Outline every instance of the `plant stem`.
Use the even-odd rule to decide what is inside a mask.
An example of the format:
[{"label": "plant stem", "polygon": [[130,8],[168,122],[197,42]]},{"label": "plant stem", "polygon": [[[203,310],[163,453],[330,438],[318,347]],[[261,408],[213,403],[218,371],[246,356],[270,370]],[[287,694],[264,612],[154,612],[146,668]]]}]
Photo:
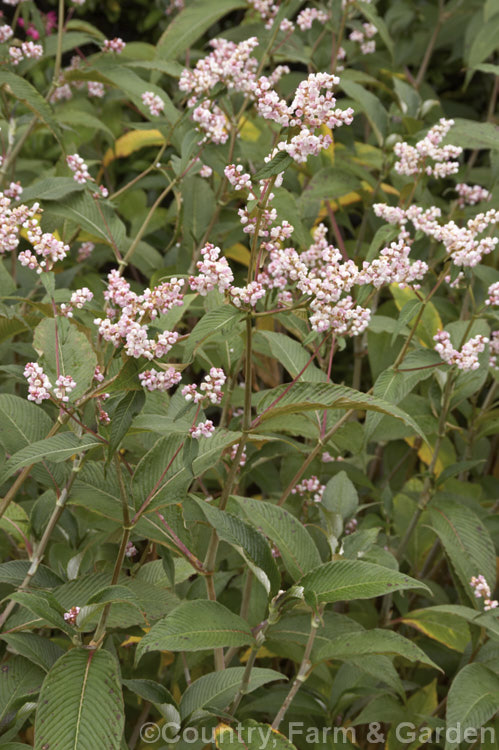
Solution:
[{"label": "plant stem", "polygon": [[53,85],[57,85],[60,76],[62,57],[62,47],[64,28],[64,0],[59,0],[58,7],[58,18],[57,41],[56,53],[54,69]]},{"label": "plant stem", "polygon": [[444,20],[443,10],[444,6],[444,0],[438,0],[438,7],[439,5],[437,20],[432,34],[429,41],[422,61],[415,80],[415,86],[418,90],[422,83],[432,56],[436,43],[439,34]]},{"label": "plant stem", "polygon": [[[50,538],[63,512],[73,484],[80,469],[84,457],[82,453],[79,457],[74,460],[71,474],[69,479],[57,500],[53,511],[45,529],[41,540],[31,561],[30,567],[23,581],[17,590],[23,590],[27,588],[35,575],[43,559]],[[0,617],[0,628],[1,628],[17,604],[12,600],[6,608]]]},{"label": "plant stem", "polygon": [[321,624],[321,618],[322,610],[317,613],[314,612],[312,616],[310,633],[307,641],[304,653],[298,672],[288,693],[272,724],[272,729],[278,730],[281,723],[295,696],[302,685],[307,679],[312,667],[310,658],[317,631]]}]

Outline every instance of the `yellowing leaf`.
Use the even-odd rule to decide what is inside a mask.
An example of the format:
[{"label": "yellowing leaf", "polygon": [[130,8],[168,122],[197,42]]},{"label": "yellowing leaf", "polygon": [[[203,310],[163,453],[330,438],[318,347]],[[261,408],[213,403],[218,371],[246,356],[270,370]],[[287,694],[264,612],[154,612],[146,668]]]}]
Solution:
[{"label": "yellowing leaf", "polygon": [[249,266],[250,254],[249,249],[245,247],[242,243],[236,243],[226,250],[224,252],[225,256],[247,267]]},{"label": "yellowing leaf", "polygon": [[[453,446],[450,440],[447,438],[441,442],[439,453],[435,467],[435,475],[439,476],[443,469],[455,463],[457,459]],[[418,456],[420,460],[428,466],[429,466],[432,460],[434,448],[434,440],[432,444],[423,443],[418,451]],[[413,447],[417,438],[411,437],[406,438],[406,442]]]},{"label": "yellowing leaf", "polygon": [[[256,658],[270,658],[275,656],[275,653],[269,650],[264,645],[257,650]],[[243,665],[247,662],[252,650],[251,648],[248,648],[242,655],[240,658],[240,661]]]},{"label": "yellowing leaf", "polygon": [[158,129],[152,129],[150,130],[135,130],[127,133],[117,139],[113,147],[108,149],[103,158],[103,166],[106,166],[116,158],[123,158],[140,149],[151,146],[162,146],[165,142],[165,138]]},{"label": "yellowing leaf", "polygon": [[413,627],[431,638],[443,644],[451,649],[463,653],[468,644],[470,639],[469,627],[466,622],[453,614],[442,612],[429,606],[429,608],[414,611],[409,613],[406,617],[402,618],[402,622]]},{"label": "yellowing leaf", "polygon": [[397,189],[392,186],[384,182],[380,184],[381,189],[386,193],[399,196],[400,192]]},{"label": "yellowing leaf", "polygon": [[331,145],[326,149],[323,152],[328,158],[334,166],[335,156],[335,149],[334,136],[332,130],[323,124],[320,128],[321,135],[327,135],[331,137],[332,141]]},{"label": "yellowing leaf", "polygon": [[241,139],[245,141],[251,142],[255,142],[259,140],[261,132],[251,120],[247,119],[239,121],[239,131]]},{"label": "yellowing leaf", "polygon": [[[421,344],[426,347],[433,348],[435,343],[433,337],[443,326],[440,316],[436,308],[431,301],[426,304],[420,321],[417,327],[416,333]],[[400,311],[407,302],[419,299],[414,291],[407,287],[402,289],[396,284],[391,284],[390,289],[396,305]],[[410,322],[411,327],[414,324],[416,316]]]}]

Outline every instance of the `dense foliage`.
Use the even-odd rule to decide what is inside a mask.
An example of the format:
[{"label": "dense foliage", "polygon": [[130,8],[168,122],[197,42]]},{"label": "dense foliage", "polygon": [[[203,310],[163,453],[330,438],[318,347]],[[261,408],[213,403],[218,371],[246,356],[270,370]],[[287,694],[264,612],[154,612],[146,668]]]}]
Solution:
[{"label": "dense foliage", "polygon": [[4,0],[0,29],[0,212],[1,482],[0,521],[0,750],[88,750],[211,746],[256,750],[306,748],[497,748],[499,689],[499,611],[495,596],[499,501],[499,277],[497,248],[499,151],[497,120],[499,7],[497,0],[332,0],[314,4],[294,0],[190,0],[117,2]]}]

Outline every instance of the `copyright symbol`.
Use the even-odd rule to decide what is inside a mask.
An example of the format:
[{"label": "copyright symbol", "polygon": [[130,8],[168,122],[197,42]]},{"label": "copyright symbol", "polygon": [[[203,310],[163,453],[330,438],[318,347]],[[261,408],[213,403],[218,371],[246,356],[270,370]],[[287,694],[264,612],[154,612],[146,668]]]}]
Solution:
[{"label": "copyright symbol", "polygon": [[161,733],[160,727],[156,723],[152,722],[148,722],[143,724],[140,730],[140,736],[141,740],[147,743],[153,743],[160,739]]}]

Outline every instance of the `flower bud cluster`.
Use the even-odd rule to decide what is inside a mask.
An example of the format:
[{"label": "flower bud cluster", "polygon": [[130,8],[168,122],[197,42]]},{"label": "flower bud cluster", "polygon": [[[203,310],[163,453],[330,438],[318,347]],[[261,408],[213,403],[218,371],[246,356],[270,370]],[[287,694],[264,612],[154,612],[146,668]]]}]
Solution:
[{"label": "flower bud cluster", "polygon": [[152,116],[159,116],[164,110],[164,103],[162,99],[157,95],[150,91],[147,91],[142,94],[141,98],[144,105],[147,106]]},{"label": "flower bud cluster", "polygon": [[206,400],[212,404],[216,404],[220,403],[223,397],[223,393],[222,388],[226,381],[226,376],[223,370],[219,368],[212,367],[199,387],[195,384],[190,384],[183,387],[181,392],[186,401],[198,404]]},{"label": "flower bud cluster", "polygon": [[[439,122],[431,128],[425,138],[418,142],[414,147],[404,142],[395,143],[394,152],[398,159],[395,163],[395,169],[399,174],[408,175],[425,174],[439,178],[446,177],[457,172],[459,168],[459,162],[450,160],[458,158],[463,148],[450,145],[440,146],[441,142],[455,122],[441,118]],[[434,164],[427,163],[430,158]]]},{"label": "flower bud cluster", "polygon": [[199,422],[196,426],[192,426],[190,429],[190,435],[195,439],[199,439],[202,437],[208,438],[211,437],[215,430],[214,423],[208,419],[203,422]]},{"label": "flower bud cluster", "polygon": [[120,38],[117,37],[110,40],[106,39],[103,45],[103,50],[107,52],[113,52],[117,54],[121,54],[126,46],[125,42]]},{"label": "flower bud cluster", "polygon": [[139,295],[132,291],[128,282],[122,278],[116,269],[108,274],[108,286],[103,296],[110,305],[106,318],[96,318],[93,323],[98,326],[100,335],[115,346],[124,345],[126,355],[136,358],[144,357],[150,360],[163,357],[177,341],[179,335],[175,332],[163,331],[154,339],[148,338],[148,326],[145,322],[146,318],[153,321],[160,313],[164,313],[176,306],[182,305],[183,296],[181,292],[184,282],[175,278]]},{"label": "flower bud cluster", "polygon": [[489,611],[499,607],[499,601],[491,599],[491,590],[484,576],[479,574],[476,578],[474,575],[471,579],[470,584],[473,589],[476,598],[484,598],[484,610]]},{"label": "flower bud cluster", "polygon": [[349,38],[351,41],[359,43],[361,52],[365,55],[374,53],[376,49],[376,45],[373,39],[377,32],[377,27],[370,23],[363,23],[363,30],[355,29],[350,33]]},{"label": "flower bud cluster", "polygon": [[313,7],[306,7],[297,15],[296,22],[301,31],[304,31],[312,28],[313,21],[317,20],[319,23],[324,24],[329,20],[329,16],[327,12]]},{"label": "flower bud cluster", "polygon": [[467,205],[475,205],[480,202],[490,201],[492,196],[491,193],[481,186],[476,184],[472,186],[464,183],[457,183],[455,189],[458,194],[458,207],[463,208]]},{"label": "flower bud cluster", "polygon": [[481,335],[478,335],[468,340],[462,347],[460,351],[455,349],[450,342],[450,334],[443,330],[434,335],[434,340],[437,342],[434,348],[445,362],[450,365],[456,365],[458,369],[465,371],[472,371],[478,369],[480,365],[478,355],[483,352],[489,339]]},{"label": "flower bud cluster", "polygon": [[309,478],[303,480],[291,490],[291,494],[297,494],[303,497],[311,496],[312,500],[316,503],[320,503],[326,486],[321,483],[317,476],[314,475]]},{"label": "flower bud cluster", "polygon": [[69,304],[61,304],[60,307],[61,314],[69,318],[73,317],[73,308],[82,309],[86,302],[90,302],[93,298],[93,294],[86,286],[75,291],[71,296]]},{"label": "flower bud cluster", "polygon": [[157,371],[153,368],[144,372],[139,374],[139,379],[143,387],[150,391],[158,390],[159,391],[164,392],[178,384],[181,380],[181,373],[171,366],[165,371]]},{"label": "flower bud cluster", "polygon": [[495,282],[495,283],[491,285],[488,289],[488,296],[485,302],[486,305],[499,306],[499,282]]}]

